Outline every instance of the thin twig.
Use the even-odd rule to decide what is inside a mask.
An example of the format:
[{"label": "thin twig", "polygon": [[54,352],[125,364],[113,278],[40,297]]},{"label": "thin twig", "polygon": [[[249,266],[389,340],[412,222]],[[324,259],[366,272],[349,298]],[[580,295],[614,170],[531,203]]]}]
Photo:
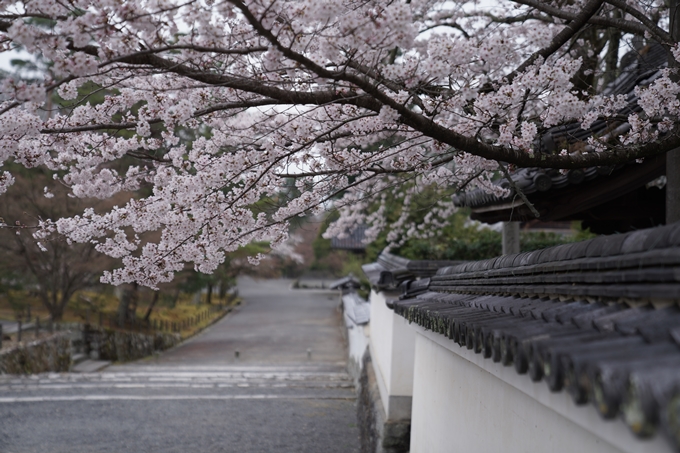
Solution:
[{"label": "thin twig", "polygon": [[535,217],[537,218],[541,217],[539,212],[528,199],[524,193],[520,190],[512,179],[506,167],[500,162],[498,162],[499,167],[502,171],[505,177],[509,183],[511,187],[515,192],[523,201],[527,206]]}]

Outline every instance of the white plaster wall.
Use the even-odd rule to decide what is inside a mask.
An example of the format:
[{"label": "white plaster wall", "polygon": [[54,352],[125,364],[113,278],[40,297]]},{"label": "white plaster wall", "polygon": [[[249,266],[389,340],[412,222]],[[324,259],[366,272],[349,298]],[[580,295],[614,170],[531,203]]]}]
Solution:
[{"label": "white plaster wall", "polygon": [[361,364],[361,361],[368,345],[368,339],[366,335],[364,326],[355,325],[350,319],[346,319],[348,336],[348,350],[349,358],[356,363]]},{"label": "white plaster wall", "polygon": [[370,340],[371,356],[379,386],[382,400],[386,401],[389,391],[389,385],[392,366],[392,361],[393,319],[394,313],[387,308],[385,296],[382,292],[377,292],[371,289],[370,300]]},{"label": "white plaster wall", "polygon": [[463,348],[442,336],[414,326],[416,332],[414,388],[412,407],[411,453],[454,453],[458,452],[491,453],[518,453],[522,452],[561,453],[668,452],[672,451],[666,442],[658,437],[650,441],[642,441],[634,437],[620,420],[603,421],[592,406],[576,406],[565,392],[551,393],[544,382],[533,383],[526,375],[517,375],[512,367],[504,367]]},{"label": "white plaster wall", "polygon": [[368,346],[368,337],[370,333],[368,326],[357,325],[348,315],[345,306],[344,319],[347,334],[349,363],[350,373],[355,380],[355,382],[359,378],[362,366],[362,362],[363,356]]},{"label": "white plaster wall", "polygon": [[370,297],[371,303],[370,342],[371,355],[381,398],[387,419],[394,420],[410,419],[411,410],[411,397],[413,390],[413,364],[415,349],[415,332],[404,318],[396,315],[386,305],[386,294],[372,290]]},{"label": "white plaster wall", "polygon": [[396,315],[390,310],[393,322],[392,331],[393,356],[391,361],[390,382],[389,388],[391,395],[400,396],[412,396],[413,392],[414,361],[415,353],[415,330],[411,328],[406,319],[400,316]]}]

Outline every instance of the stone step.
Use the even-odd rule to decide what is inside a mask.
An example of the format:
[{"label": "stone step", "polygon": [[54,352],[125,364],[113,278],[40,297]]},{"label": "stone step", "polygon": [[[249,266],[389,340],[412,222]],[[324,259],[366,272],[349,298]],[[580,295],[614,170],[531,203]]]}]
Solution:
[{"label": "stone step", "polygon": [[74,365],[71,370],[75,373],[93,373],[101,370],[111,364],[111,361],[106,361],[86,359]]},{"label": "stone step", "polygon": [[88,359],[87,355],[83,353],[76,353],[72,355],[72,363],[74,366]]},{"label": "stone step", "polygon": [[28,378],[16,376],[0,376],[0,389],[22,390],[77,389],[105,389],[142,388],[155,389],[255,387],[280,388],[305,388],[350,389],[354,387],[354,382],[346,372],[328,372],[293,369],[259,368],[245,368],[215,371],[155,371],[121,372],[97,371],[107,366],[109,362],[103,361],[85,360],[74,367],[73,373],[52,373],[32,376]]}]

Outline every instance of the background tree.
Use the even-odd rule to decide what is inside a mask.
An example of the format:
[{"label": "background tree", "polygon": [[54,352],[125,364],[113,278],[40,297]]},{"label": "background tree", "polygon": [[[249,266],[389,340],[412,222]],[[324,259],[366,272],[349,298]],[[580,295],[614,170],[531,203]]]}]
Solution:
[{"label": "background tree", "polygon": [[[58,236],[46,238],[41,242],[36,242],[30,229],[16,228],[14,229],[0,229],[0,275],[11,276],[8,280],[15,287],[21,287],[37,294],[53,319],[60,320],[68,303],[77,291],[98,285],[101,272],[112,265],[111,259],[96,252],[93,244],[69,244],[65,238]],[[0,215],[6,219],[15,219],[20,225],[31,224],[42,218],[55,218],[76,212],[89,205],[87,201],[68,196],[65,190],[45,193],[45,186],[51,179],[47,172],[32,172],[18,171],[14,186],[10,188],[0,207]]]},{"label": "background tree", "polygon": [[[189,263],[199,272],[212,273],[228,254],[253,241],[269,241],[275,250],[287,241],[291,219],[319,213],[333,201],[342,215],[328,230],[330,235],[367,221],[373,238],[388,224],[385,194],[398,192],[406,208],[413,187],[453,191],[470,186],[502,191],[490,182],[498,175],[499,163],[564,169],[624,163],[663,153],[680,146],[678,87],[673,68],[662,70],[637,90],[635,99],[598,93],[603,81],[626,68],[618,50],[624,44],[643,53],[654,43],[664,47],[672,59],[679,49],[668,28],[669,5],[659,1],[587,0],[521,0],[498,2],[444,1],[226,0],[220,3],[45,1],[9,3],[0,14],[0,41],[7,50],[18,46],[53,63],[43,81],[31,83],[5,78],[1,88],[6,100],[0,104],[0,160],[59,171],[60,181],[77,197],[109,198],[126,191],[145,190],[144,194],[105,212],[86,210],[80,215],[39,221],[38,239],[57,232],[75,242],[93,244],[97,250],[122,261],[122,267],[104,274],[104,281],[116,284],[136,282],[151,287],[170,280]],[[574,123],[589,132],[587,141],[571,140],[546,153],[542,149],[542,135],[556,125]],[[45,120],[46,94],[55,91],[69,103],[66,110]],[[256,208],[260,200],[277,198],[282,203],[270,214]],[[394,240],[414,226],[398,220]],[[12,174],[0,174],[0,191],[12,184]],[[101,88],[87,93],[78,90],[87,82]],[[186,129],[200,132],[188,141],[182,134]],[[94,92],[105,97],[102,103],[90,102]],[[157,240],[144,241],[142,235],[156,233]],[[292,177],[297,192],[285,188]],[[375,199],[383,204],[370,213]],[[290,197],[277,197],[285,189]]]}]

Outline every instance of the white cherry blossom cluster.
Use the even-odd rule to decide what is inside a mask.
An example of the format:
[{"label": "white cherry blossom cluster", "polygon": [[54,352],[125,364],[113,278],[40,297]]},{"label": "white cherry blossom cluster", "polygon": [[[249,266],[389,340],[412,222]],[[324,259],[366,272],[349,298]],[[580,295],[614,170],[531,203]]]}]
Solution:
[{"label": "white cherry blossom cluster", "polygon": [[[49,73],[30,81],[8,76],[0,82],[0,168],[5,161],[29,167],[44,166],[77,197],[115,200],[111,209],[101,212],[90,209],[68,218],[41,220],[37,226],[37,241],[59,232],[71,242],[93,242],[100,252],[121,260],[122,266],[105,274],[102,280],[115,285],[134,281],[152,287],[167,281],[188,264],[202,272],[213,272],[229,253],[252,241],[269,241],[275,250],[292,255],[288,223],[295,217],[319,213],[331,206],[341,210],[340,219],[326,231],[327,236],[344,235],[365,224],[369,240],[390,228],[389,239],[398,244],[413,237],[434,238],[455,209],[449,198],[456,190],[477,188],[503,196],[506,190],[494,183],[499,162],[567,168],[621,155],[614,146],[626,146],[638,159],[664,139],[669,147],[677,133],[680,89],[670,69],[636,92],[639,113],[620,118],[630,99],[624,96],[601,96],[576,90],[574,81],[582,75],[586,58],[571,48],[587,45],[577,30],[555,49],[547,51],[590,2],[485,2],[454,0],[228,0],[217,2],[75,0],[35,0],[0,3],[0,42],[3,50],[22,48],[50,62]],[[630,130],[591,138],[588,143],[599,152],[575,162],[569,153],[539,156],[534,146],[548,128],[577,121],[586,130],[599,120],[630,123]],[[657,29],[628,12],[612,25],[647,39],[663,37],[668,12],[662,2],[626,2],[641,14],[661,17]],[[414,199],[425,190],[440,197],[420,224],[413,224]],[[0,193],[13,183],[13,177],[5,167],[0,172]],[[607,2],[593,14],[606,21],[616,5]],[[680,51],[676,43],[662,42],[679,59]]]},{"label": "white cherry blossom cluster", "polygon": [[671,80],[671,69],[666,69],[661,72],[661,76],[657,78],[649,86],[643,87],[636,87],[635,93],[638,97],[638,104],[643,110],[647,116],[651,118],[669,115],[676,117],[680,114],[680,101],[677,96],[680,92],[680,86]]}]

